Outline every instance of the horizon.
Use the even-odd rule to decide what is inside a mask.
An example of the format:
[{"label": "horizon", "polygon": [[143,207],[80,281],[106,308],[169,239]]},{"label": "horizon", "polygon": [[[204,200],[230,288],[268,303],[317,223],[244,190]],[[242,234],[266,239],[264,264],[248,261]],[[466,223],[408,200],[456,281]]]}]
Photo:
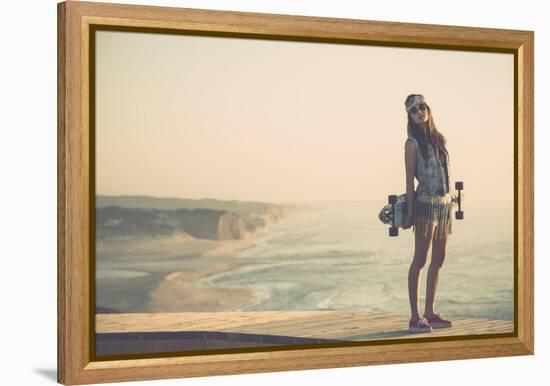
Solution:
[{"label": "horizon", "polygon": [[[213,201],[228,202],[256,203],[273,204],[292,204],[296,205],[301,204],[319,203],[336,204],[363,203],[376,204],[380,204],[382,200],[356,200],[352,199],[332,200],[290,200],[276,201],[254,200],[229,199],[209,197],[192,198],[188,197],[164,196],[160,196],[141,194],[123,194],[119,195],[103,194],[96,194],[96,197],[135,198],[145,198],[182,200],[203,201],[209,200]],[[505,200],[477,200],[472,202],[465,197],[464,200],[464,210],[469,203],[476,205],[484,205],[492,203],[496,205],[513,205],[515,201]],[[383,205],[387,204],[387,199],[381,204]]]}]

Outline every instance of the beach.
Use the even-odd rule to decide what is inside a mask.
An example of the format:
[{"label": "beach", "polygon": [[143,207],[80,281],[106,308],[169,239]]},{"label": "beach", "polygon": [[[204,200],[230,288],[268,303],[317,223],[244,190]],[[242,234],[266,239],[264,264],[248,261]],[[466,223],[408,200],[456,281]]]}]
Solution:
[{"label": "beach", "polygon": [[97,242],[96,251],[96,304],[99,310],[124,313],[137,312],[227,311],[246,304],[253,304],[256,299],[255,292],[248,288],[234,288],[212,287],[202,284],[208,278],[217,274],[234,271],[246,266],[250,266],[250,261],[234,258],[238,253],[254,246],[257,238],[264,234],[259,232],[242,240],[211,240],[195,239],[185,235],[178,235],[174,237],[153,239],[129,239]]}]

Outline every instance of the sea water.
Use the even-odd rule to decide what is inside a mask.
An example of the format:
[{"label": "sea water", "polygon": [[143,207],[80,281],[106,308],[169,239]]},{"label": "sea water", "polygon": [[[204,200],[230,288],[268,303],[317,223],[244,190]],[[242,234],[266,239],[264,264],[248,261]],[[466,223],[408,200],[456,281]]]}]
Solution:
[{"label": "sea water", "polygon": [[[400,229],[399,237],[388,237],[388,228],[377,219],[380,205],[350,203],[332,206],[288,218],[275,225],[252,247],[234,256],[240,260],[249,259],[250,264],[241,269],[211,276],[206,283],[211,286],[227,288],[252,288],[256,295],[255,301],[242,305],[234,310],[247,311],[335,310],[409,314],[408,273],[414,250],[414,236],[413,231]],[[446,258],[440,273],[434,311],[450,316],[512,320],[514,316],[514,229],[513,204],[485,204],[469,205],[464,221],[453,219],[453,233],[448,237]],[[431,251],[421,277],[419,311],[424,312],[426,280]]]}]

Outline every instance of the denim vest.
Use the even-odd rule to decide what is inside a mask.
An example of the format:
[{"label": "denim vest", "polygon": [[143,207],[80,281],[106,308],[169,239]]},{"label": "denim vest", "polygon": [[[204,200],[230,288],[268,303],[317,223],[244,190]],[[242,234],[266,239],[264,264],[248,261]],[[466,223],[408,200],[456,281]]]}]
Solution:
[{"label": "denim vest", "polygon": [[449,184],[450,182],[450,163],[447,156],[447,161],[444,165],[435,155],[435,152],[433,148],[430,144],[427,144],[428,150],[428,155],[427,160],[421,153],[419,144],[414,137],[409,136],[407,142],[411,140],[416,144],[417,152],[417,158],[415,174],[418,184],[416,191],[416,196],[444,196],[450,192]]}]

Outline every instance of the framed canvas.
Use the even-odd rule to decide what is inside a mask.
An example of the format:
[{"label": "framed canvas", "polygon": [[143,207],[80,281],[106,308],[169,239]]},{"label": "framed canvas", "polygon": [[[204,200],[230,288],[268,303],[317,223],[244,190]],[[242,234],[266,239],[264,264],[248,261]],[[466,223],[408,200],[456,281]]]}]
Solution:
[{"label": "framed canvas", "polygon": [[534,354],[534,177],[533,158],[534,32],[527,31],[66,1],[58,5],[58,382],[77,384],[522,355]]}]

